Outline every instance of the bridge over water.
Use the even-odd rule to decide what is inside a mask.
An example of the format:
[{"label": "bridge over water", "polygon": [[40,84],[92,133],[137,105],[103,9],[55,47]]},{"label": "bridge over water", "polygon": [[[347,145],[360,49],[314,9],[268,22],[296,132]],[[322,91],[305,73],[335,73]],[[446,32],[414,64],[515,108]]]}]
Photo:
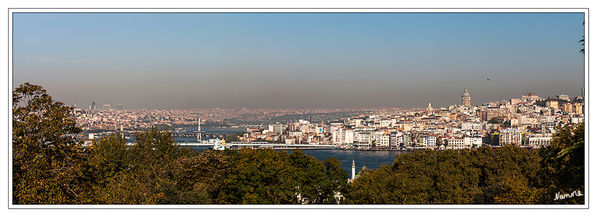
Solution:
[{"label": "bridge over water", "polygon": [[[341,146],[333,145],[306,144],[292,144],[270,143],[227,143],[222,140],[217,140],[212,143],[206,142],[178,142],[179,145],[183,147],[208,147],[217,150],[233,149],[248,148],[257,149],[261,148],[282,149],[299,149],[304,150],[311,149],[309,150],[320,149],[339,149]],[[127,143],[127,145],[134,145],[134,143]]]},{"label": "bridge over water", "polygon": [[292,144],[270,143],[226,143],[221,141],[217,141],[213,143],[186,142],[179,143],[180,146],[210,147],[215,150],[233,149],[246,148],[251,148],[256,149],[260,148],[283,149],[336,149],[340,147],[336,145],[330,145],[308,144]]}]

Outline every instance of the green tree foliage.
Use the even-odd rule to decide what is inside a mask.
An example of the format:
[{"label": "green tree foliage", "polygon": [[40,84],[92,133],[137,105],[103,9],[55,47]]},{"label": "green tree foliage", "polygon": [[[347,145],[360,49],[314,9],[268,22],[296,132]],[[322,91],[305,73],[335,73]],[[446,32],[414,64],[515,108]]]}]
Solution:
[{"label": "green tree foliage", "polygon": [[71,108],[53,100],[41,86],[26,83],[17,87],[13,92],[13,102],[12,106],[13,118],[12,122],[13,128],[12,143],[13,177],[13,203],[18,204],[58,204],[77,203],[86,197],[84,189],[87,182],[81,175],[82,150],[75,140],[70,136],[79,132]]},{"label": "green tree foliage", "polygon": [[269,149],[261,149],[257,150],[243,149],[238,152],[238,157],[230,174],[222,180],[224,185],[218,199],[219,203],[246,204],[278,204],[333,203],[340,202],[334,196],[336,192],[342,191],[346,186],[346,174],[342,171],[338,161],[329,159],[324,163],[299,151],[294,151],[289,154],[285,152],[279,152]]},{"label": "green tree foliage", "polygon": [[570,193],[579,190],[584,194],[585,185],[584,166],[585,162],[584,123],[576,125],[568,125],[561,128],[554,136],[551,146],[545,148],[541,150],[542,157],[540,179],[545,189],[545,194],[541,201],[548,203],[556,203],[573,204],[584,203],[584,195],[579,197],[575,197],[559,200],[554,200],[556,193],[560,192],[562,194]]},{"label": "green tree foliage", "polygon": [[172,174],[176,188],[176,194],[169,197],[172,197],[169,202],[177,204],[212,204],[219,203],[218,199],[219,195],[223,188],[225,179],[232,171],[234,167],[234,163],[238,157],[234,151],[206,151],[201,154],[182,156],[175,161],[172,167]]},{"label": "green tree foliage", "polygon": [[377,170],[364,173],[352,183],[351,189],[346,196],[348,203],[363,204],[490,204],[498,203],[519,204],[533,203],[537,189],[532,182],[528,181],[535,177],[539,167],[539,159],[537,154],[514,146],[507,146],[493,151],[489,146],[471,150],[422,151],[398,155],[392,166],[384,166]]},{"label": "green tree foliage", "polygon": [[124,139],[114,139],[114,135],[98,142],[95,146],[94,150],[106,150],[103,152],[93,152],[91,154],[124,157],[120,159],[108,159],[109,165],[126,165],[124,170],[118,170],[110,176],[106,176],[105,187],[101,187],[97,195],[100,203],[117,204],[146,204],[165,203],[169,201],[167,195],[175,194],[175,185],[171,175],[171,166],[178,155],[178,146],[174,141],[170,132],[164,131],[158,131],[155,127],[150,130],[145,132],[140,132],[135,135],[136,141],[135,145],[127,148]]},{"label": "green tree foliage", "polygon": [[322,203],[328,204],[343,203],[343,197],[349,190],[349,186],[346,180],[348,173],[342,169],[341,164],[336,158],[330,157],[324,161],[325,169],[325,173],[327,177],[327,182],[323,189],[323,198]]},{"label": "green tree foliage", "polygon": [[83,147],[72,137],[80,132],[70,108],[54,100],[39,86],[26,83],[13,90],[13,127],[12,156],[13,164],[12,194],[14,204],[335,204],[339,203],[360,204],[584,204],[584,195],[554,200],[556,194],[584,193],[585,164],[584,124],[563,126],[554,136],[551,146],[537,150],[529,150],[514,146],[506,146],[497,148],[485,147],[469,150],[421,151],[399,154],[391,166],[383,166],[376,170],[363,169],[352,183],[347,183],[347,175],[336,158],[320,161],[299,151],[287,152],[268,149],[250,149],[201,152],[179,147],[174,141],[171,132],[152,129],[137,133],[135,145],[127,145],[126,138],[120,134],[112,134],[93,141],[92,145]]}]

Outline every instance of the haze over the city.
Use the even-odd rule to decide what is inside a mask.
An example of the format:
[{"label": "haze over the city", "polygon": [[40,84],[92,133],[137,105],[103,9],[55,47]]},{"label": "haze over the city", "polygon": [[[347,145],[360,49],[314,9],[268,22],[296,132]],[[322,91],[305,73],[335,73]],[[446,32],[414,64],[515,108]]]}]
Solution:
[{"label": "haze over the city", "polygon": [[127,108],[268,108],[409,107],[444,106],[457,104],[465,87],[469,89],[473,104],[518,97],[527,92],[533,92],[541,96],[560,94],[578,96],[584,85],[584,55],[579,52],[584,30],[582,13],[349,13],[205,13],[110,13],[104,14],[82,13],[15,13],[13,20],[13,86],[28,82],[41,85],[57,100],[87,108],[94,100],[99,107],[103,104],[122,104]]}]

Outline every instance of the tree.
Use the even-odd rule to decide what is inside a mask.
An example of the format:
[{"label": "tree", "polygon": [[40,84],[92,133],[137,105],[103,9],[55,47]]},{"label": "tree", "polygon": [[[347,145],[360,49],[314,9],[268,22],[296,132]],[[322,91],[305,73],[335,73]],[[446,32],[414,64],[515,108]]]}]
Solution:
[{"label": "tree", "polygon": [[103,155],[125,158],[124,162],[114,159],[106,161],[116,165],[123,165],[122,169],[116,171],[110,176],[106,177],[104,182],[96,193],[98,202],[105,204],[145,204],[172,203],[173,197],[176,193],[176,186],[172,176],[172,165],[179,155],[184,152],[179,150],[178,146],[174,141],[171,132],[165,131],[158,131],[155,127],[150,130],[136,133],[136,144],[128,147],[123,139],[118,139],[113,136],[100,140],[96,141],[94,149],[106,149],[102,152],[91,151],[97,157],[100,153]]},{"label": "tree", "polygon": [[[584,36],[583,34],[581,41],[580,39],[578,43],[581,43],[582,48],[580,49],[579,53],[580,53],[584,54],[585,52],[584,45],[585,45],[584,41],[585,42]],[[583,25],[584,27],[584,23],[583,21]]]},{"label": "tree", "polygon": [[584,129],[584,123],[574,125],[567,125],[559,129],[553,137],[551,146],[543,148],[540,153],[542,157],[541,166],[542,169],[540,175],[541,184],[545,190],[545,195],[542,199],[542,203],[553,203],[576,204],[580,204],[584,203],[584,196],[573,197],[561,200],[554,200],[554,196],[558,192],[562,194],[571,193],[580,190],[584,195],[585,185],[584,181],[585,177],[584,169],[585,158]]},{"label": "tree", "polygon": [[324,161],[325,169],[325,173],[328,180],[328,184],[324,188],[324,193],[325,197],[321,203],[332,204],[342,203],[344,199],[343,195],[346,195],[349,190],[349,186],[347,180],[348,173],[342,169],[341,164],[336,158],[330,157]]},{"label": "tree", "polygon": [[91,190],[93,191],[93,198],[90,198],[90,202],[97,203],[103,203],[107,201],[100,199],[107,188],[112,178],[122,173],[132,169],[132,156],[126,144],[126,140],[122,134],[115,133],[93,141],[92,145],[88,146],[87,151],[87,158],[88,172],[90,175],[93,185]]},{"label": "tree", "polygon": [[69,204],[82,202],[85,197],[85,192],[84,188],[87,180],[83,177],[81,164],[83,156],[82,147],[71,137],[80,131],[73,116],[72,108],[53,100],[41,86],[25,83],[13,90],[12,109],[13,114],[12,151],[13,173],[12,181],[13,187],[13,203],[18,204]]},{"label": "tree", "polygon": [[297,196],[297,192],[300,187],[297,182],[294,169],[290,163],[290,158],[288,152],[280,152],[278,153],[271,149],[259,149],[255,150],[245,149],[239,150],[239,157],[236,161],[231,173],[223,180],[224,185],[217,199],[218,203],[233,204],[287,204],[298,203]]},{"label": "tree", "polygon": [[585,53],[584,44],[584,35],[583,38],[578,42],[581,43],[582,48],[580,49],[579,53],[585,54],[583,53]]},{"label": "tree", "polygon": [[491,204],[496,203],[519,204],[530,204],[537,203],[537,199],[541,192],[536,182],[540,159],[536,151],[529,151],[513,146],[499,147],[494,151],[488,147],[483,147],[468,151],[463,150],[459,151],[454,150],[436,151],[429,150],[398,154],[392,166],[383,166],[374,171],[365,171],[351,183],[350,190],[346,196],[346,202],[356,204]]},{"label": "tree", "polygon": [[313,157],[304,154],[300,151],[294,151],[290,154],[285,151],[277,152],[271,149],[242,149],[234,159],[231,167],[220,180],[221,185],[217,189],[217,203],[230,204],[314,204],[325,203],[334,204],[342,201],[341,195],[347,191],[347,174],[342,169],[340,163],[337,159],[328,159],[324,162],[320,161]]},{"label": "tree", "polygon": [[217,200],[224,185],[224,181],[231,173],[238,156],[236,151],[225,150],[227,151],[205,151],[199,154],[192,156],[180,156],[173,165],[173,169],[171,175],[176,186],[176,194],[169,196],[174,198],[168,203],[179,204],[207,204],[224,203]]}]

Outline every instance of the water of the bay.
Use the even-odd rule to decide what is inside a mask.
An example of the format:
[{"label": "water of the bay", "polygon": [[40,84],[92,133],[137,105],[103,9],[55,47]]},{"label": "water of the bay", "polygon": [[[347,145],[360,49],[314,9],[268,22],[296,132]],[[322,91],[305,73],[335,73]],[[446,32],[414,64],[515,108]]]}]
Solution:
[{"label": "water of the bay", "polygon": [[306,154],[314,157],[321,161],[325,160],[329,157],[333,157],[338,159],[342,163],[342,168],[350,174],[351,173],[352,163],[353,159],[355,162],[356,172],[360,171],[364,165],[366,167],[369,169],[378,169],[382,165],[391,165],[395,158],[397,154],[402,153],[398,151],[369,151],[347,150],[342,150],[336,149],[334,150],[303,150],[302,152]]},{"label": "water of the bay", "polygon": [[[391,165],[395,158],[397,154],[402,153],[398,151],[367,151],[349,150],[333,149],[329,150],[302,150],[303,153],[312,156],[321,161],[325,160],[329,157],[333,157],[339,160],[342,165],[342,169],[346,171],[350,176],[352,168],[352,161],[355,160],[355,166],[357,174],[364,166],[370,169],[378,169],[382,165]],[[192,149],[202,151],[211,149],[206,147],[191,147]],[[293,150],[287,150],[290,152]]]}]

